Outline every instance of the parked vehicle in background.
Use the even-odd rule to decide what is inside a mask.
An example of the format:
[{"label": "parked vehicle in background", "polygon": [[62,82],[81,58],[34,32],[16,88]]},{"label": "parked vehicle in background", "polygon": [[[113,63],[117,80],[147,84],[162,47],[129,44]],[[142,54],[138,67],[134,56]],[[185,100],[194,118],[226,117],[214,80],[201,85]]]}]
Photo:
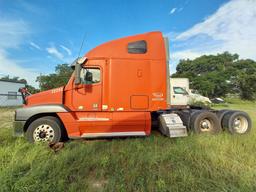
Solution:
[{"label": "parked vehicle in background", "polygon": [[[65,86],[24,97],[24,104],[23,108],[17,109],[15,115],[14,127],[16,135],[25,135],[28,140],[32,142],[38,142],[42,141],[53,142],[57,142],[65,138],[87,138],[110,137],[145,136],[150,135],[152,122],[158,122],[160,131],[165,135],[171,137],[178,137],[187,136],[187,131],[193,131],[196,133],[218,133],[222,128],[227,130],[231,133],[242,134],[249,132],[251,128],[251,119],[245,112],[225,110],[219,111],[211,109],[195,109],[191,108],[181,109],[172,106],[170,93],[169,54],[169,42],[167,38],[164,38],[161,32],[152,32],[118,39],[102,44],[88,52],[85,56],[76,60],[73,64],[74,72],[69,81]],[[25,90],[21,93],[26,96]]]},{"label": "parked vehicle in background", "polygon": [[199,94],[194,90],[191,90],[189,87],[189,79],[187,78],[170,78],[170,91],[171,100],[170,98],[171,104],[172,106],[179,107],[185,107],[189,105],[193,105],[197,103],[202,103],[206,105],[207,105],[211,103],[210,99]]},{"label": "parked vehicle in background", "polygon": [[223,99],[219,98],[215,98],[211,99],[211,102],[216,104],[225,103],[225,101]]}]

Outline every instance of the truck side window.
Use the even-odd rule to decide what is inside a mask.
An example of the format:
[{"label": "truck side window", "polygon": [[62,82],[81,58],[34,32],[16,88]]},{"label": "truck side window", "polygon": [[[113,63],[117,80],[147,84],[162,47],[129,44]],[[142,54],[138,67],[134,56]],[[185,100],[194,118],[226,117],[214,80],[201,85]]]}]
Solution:
[{"label": "truck side window", "polygon": [[144,40],[140,40],[142,41],[137,41],[128,43],[128,53],[133,54],[145,54],[147,51],[147,42]]},{"label": "truck side window", "polygon": [[175,94],[179,94],[188,95],[187,91],[181,87],[173,87],[173,90]]},{"label": "truck side window", "polygon": [[[100,69],[98,68],[83,68],[81,71],[80,75],[81,79],[81,84],[95,84],[100,82]],[[86,80],[85,76],[86,77],[87,70],[88,71],[92,73],[92,80],[90,81]]]}]

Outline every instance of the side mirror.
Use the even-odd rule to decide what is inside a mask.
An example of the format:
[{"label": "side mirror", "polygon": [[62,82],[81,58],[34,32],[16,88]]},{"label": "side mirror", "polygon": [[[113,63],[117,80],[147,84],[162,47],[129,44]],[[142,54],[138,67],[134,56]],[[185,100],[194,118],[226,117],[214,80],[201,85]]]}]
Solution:
[{"label": "side mirror", "polygon": [[77,85],[81,83],[80,73],[82,68],[81,64],[77,63],[75,66],[75,84]]},{"label": "side mirror", "polygon": [[79,57],[81,58],[77,58],[71,65],[71,68],[74,69],[75,69],[75,84],[77,85],[81,83],[80,73],[82,68],[82,64],[88,59],[85,57]]},{"label": "side mirror", "polygon": [[87,71],[85,77],[85,81],[88,82],[92,82],[93,80],[93,74],[89,71]]}]

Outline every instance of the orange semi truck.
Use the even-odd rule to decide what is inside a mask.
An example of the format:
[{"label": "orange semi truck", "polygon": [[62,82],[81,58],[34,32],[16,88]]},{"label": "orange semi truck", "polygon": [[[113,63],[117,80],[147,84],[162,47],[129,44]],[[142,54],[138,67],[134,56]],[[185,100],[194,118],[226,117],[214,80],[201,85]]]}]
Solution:
[{"label": "orange semi truck", "polygon": [[150,135],[152,127],[158,127],[162,134],[171,137],[179,137],[187,135],[187,131],[191,130],[196,133],[202,133],[206,132],[215,133],[223,129],[227,130],[233,134],[243,134],[249,132],[251,128],[251,120],[247,113],[241,111],[227,110],[218,111],[210,109],[194,109],[190,108],[182,109],[176,109],[170,105],[169,44],[168,39],[163,37],[162,32],[152,32],[128,37],[111,41],[98,46],[90,51],[85,56],[75,60],[71,67],[75,69],[66,86],[31,95],[27,95],[23,90],[22,92],[24,103],[23,107],[15,111],[14,131],[17,136],[24,135],[31,142],[38,142],[42,141],[51,142],[57,142],[69,138],[90,138],[113,137],[142,136],[146,136]]}]

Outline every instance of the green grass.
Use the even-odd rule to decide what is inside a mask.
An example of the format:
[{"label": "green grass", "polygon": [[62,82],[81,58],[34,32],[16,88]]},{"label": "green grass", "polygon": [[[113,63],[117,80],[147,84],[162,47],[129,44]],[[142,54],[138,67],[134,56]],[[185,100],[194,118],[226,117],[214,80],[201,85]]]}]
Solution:
[{"label": "green grass", "polygon": [[[191,135],[185,138],[180,138],[172,139],[161,136],[158,132],[154,132],[150,137],[142,138],[133,138],[121,139],[88,141],[84,140],[72,141],[65,143],[65,147],[56,154],[44,144],[30,144],[26,142],[24,138],[12,138],[11,122],[13,114],[13,109],[0,109],[0,191],[7,191],[124,191],[256,191],[256,133],[255,128],[250,134],[239,136],[237,135],[233,136],[224,132],[217,135]],[[244,110],[248,112],[253,120],[254,128],[256,124],[256,104],[251,102],[232,101],[228,108]]]}]

